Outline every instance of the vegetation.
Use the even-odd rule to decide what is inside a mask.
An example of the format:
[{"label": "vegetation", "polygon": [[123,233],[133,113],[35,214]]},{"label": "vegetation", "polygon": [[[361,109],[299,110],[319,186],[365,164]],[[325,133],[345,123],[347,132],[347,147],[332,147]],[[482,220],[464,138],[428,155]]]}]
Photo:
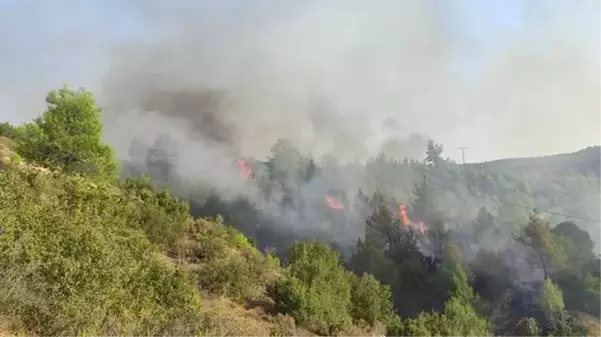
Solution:
[{"label": "vegetation", "polygon": [[[259,209],[256,202],[240,197],[226,201],[201,186],[191,186],[173,171],[172,146],[164,134],[145,158],[140,144],[136,148],[136,161],[123,163],[122,178],[113,150],[102,142],[101,112],[89,92],[63,87],[47,96],[48,109],[36,121],[15,127],[7,123],[0,124],[0,283],[0,333],[32,335],[359,335],[378,334],[420,336],[549,335],[580,335],[598,332],[600,268],[591,235],[576,222],[565,221],[553,226],[557,214],[570,214],[577,208],[553,208],[558,204],[570,204],[574,195],[599,193],[599,175],[595,172],[578,170],[568,174],[569,160],[561,159],[561,176],[537,176],[533,170],[517,177],[501,166],[496,171],[479,165],[458,165],[442,158],[443,145],[429,142],[424,162],[394,160],[381,155],[363,165],[341,165],[329,160],[320,165],[284,139],[276,144],[266,163],[250,159],[255,185],[267,200],[277,203],[281,216]],[[342,172],[352,172],[364,183],[358,191],[350,191],[335,180]],[[337,199],[343,207],[326,207],[315,193]],[[405,223],[399,212],[399,203],[405,204],[412,223]],[[313,224],[313,230],[302,230],[302,224]]]}]

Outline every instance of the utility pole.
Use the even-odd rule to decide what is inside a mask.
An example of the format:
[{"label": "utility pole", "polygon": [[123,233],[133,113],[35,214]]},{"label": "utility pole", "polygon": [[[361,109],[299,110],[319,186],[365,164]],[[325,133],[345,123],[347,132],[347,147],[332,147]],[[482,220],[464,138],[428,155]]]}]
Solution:
[{"label": "utility pole", "polygon": [[468,148],[466,147],[460,147],[459,149],[461,150],[462,154],[462,160],[464,166],[465,164],[465,152],[464,150]]}]

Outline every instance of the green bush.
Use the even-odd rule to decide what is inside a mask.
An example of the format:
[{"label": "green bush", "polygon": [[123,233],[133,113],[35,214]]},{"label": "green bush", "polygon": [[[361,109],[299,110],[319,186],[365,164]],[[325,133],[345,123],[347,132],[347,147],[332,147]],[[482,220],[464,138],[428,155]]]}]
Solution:
[{"label": "green bush", "polygon": [[185,317],[194,317],[201,301],[187,277],[173,266],[136,226],[128,215],[128,205],[121,202],[113,187],[105,183],[93,184],[79,177],[40,173],[23,170],[7,170],[0,172],[1,197],[0,210],[0,224],[2,231],[0,238],[0,282],[11,284],[15,292],[5,292],[0,303],[0,315],[18,317],[29,332],[46,335],[71,334],[160,334]]},{"label": "green bush", "polygon": [[123,185],[125,195],[124,199],[128,203],[129,207],[130,221],[135,227],[144,231],[152,242],[160,245],[164,248],[175,250],[181,242],[186,237],[186,231],[192,220],[189,215],[189,208],[188,204],[179,200],[166,191],[157,191],[150,181],[146,179],[128,179]]},{"label": "green bush", "polygon": [[386,335],[403,336],[487,336],[491,335],[489,323],[484,319],[479,317],[470,305],[462,301],[457,298],[453,297],[445,303],[445,308],[444,313],[433,312],[429,313],[421,312],[417,318],[405,320],[402,324],[395,326],[394,330],[390,329]]},{"label": "green bush", "polygon": [[200,269],[197,274],[200,286],[204,289],[218,295],[224,295],[239,302],[256,298],[264,293],[267,282],[265,275],[266,267],[265,260],[263,257],[250,255],[244,258],[240,257],[234,257],[227,259],[219,259],[209,262]]},{"label": "green bush", "polygon": [[264,294],[267,285],[270,281],[275,270],[279,268],[279,262],[270,256],[265,256],[254,247],[245,236],[235,229],[223,224],[219,218],[216,222],[198,219],[190,229],[190,241],[187,248],[189,262],[200,264],[196,276],[201,288],[214,294],[226,296],[239,302],[254,299]]},{"label": "green bush", "polygon": [[389,323],[394,316],[393,304],[392,304],[390,287],[380,284],[371,274],[363,274],[360,278],[353,275],[352,282],[351,300],[352,304],[351,311],[351,315],[355,323],[363,322],[372,327],[381,322],[385,324]]},{"label": "green bush", "polygon": [[342,268],[338,254],[330,249],[327,244],[313,241],[296,243],[290,250],[288,255],[287,268],[284,275],[276,282],[274,292],[274,299],[279,312],[292,316],[298,324],[302,325],[320,334],[334,335],[341,332],[348,327],[351,321],[349,310],[351,306],[351,287],[349,274]]}]

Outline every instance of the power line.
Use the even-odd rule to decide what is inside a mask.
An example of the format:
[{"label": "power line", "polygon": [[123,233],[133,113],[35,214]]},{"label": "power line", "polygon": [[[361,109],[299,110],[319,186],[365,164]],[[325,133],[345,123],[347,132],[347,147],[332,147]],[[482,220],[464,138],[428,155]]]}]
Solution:
[{"label": "power line", "polygon": [[460,152],[461,150],[462,156],[462,162],[464,166],[465,164],[465,152],[464,150],[469,148],[467,147],[459,147]]}]

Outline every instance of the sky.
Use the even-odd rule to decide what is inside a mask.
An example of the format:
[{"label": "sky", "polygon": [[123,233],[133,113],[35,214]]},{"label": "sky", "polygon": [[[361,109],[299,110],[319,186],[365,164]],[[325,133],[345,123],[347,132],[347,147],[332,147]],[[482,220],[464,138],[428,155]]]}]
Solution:
[{"label": "sky", "polygon": [[[467,0],[433,0],[435,10],[428,14],[436,16],[445,48],[448,53],[450,75],[444,80],[455,82],[465,90],[449,103],[447,117],[436,126],[437,113],[425,114],[421,111],[407,117],[407,121],[434,119],[426,124],[415,122],[415,129],[403,132],[423,132],[447,145],[446,155],[456,160],[461,158],[458,147],[467,146],[466,156],[469,161],[490,160],[507,156],[535,156],[575,150],[599,143],[598,97],[590,97],[598,90],[599,29],[599,2],[580,0],[569,1]],[[0,54],[0,119],[16,123],[27,121],[40,114],[44,107],[43,98],[48,91],[63,84],[85,87],[100,95],[115,63],[121,60],[120,51],[131,44],[170,40],[193,25],[195,30],[206,21],[205,29],[237,29],[235,24],[219,24],[244,12],[245,2],[237,0],[214,1],[70,0],[37,1],[29,0],[0,0],[0,42],[3,50]],[[579,57],[583,54],[595,60],[596,66],[576,70],[589,75],[585,90],[590,95],[584,100],[577,94],[567,103],[550,101],[541,103],[547,96],[538,96],[538,101],[517,103],[516,111],[524,108],[527,112],[516,112],[511,116],[498,107],[513,100],[516,94],[507,87],[531,89],[549,81],[540,77],[514,80],[514,70],[521,76],[540,64],[547,66],[540,72],[570,72],[557,68],[582,62],[575,60],[568,47],[555,46],[551,37],[559,36],[564,41],[575,41],[574,54]],[[296,23],[295,6],[280,5],[264,20],[284,28],[281,39],[299,30],[307,30],[307,18],[297,30],[285,20]],[[336,5],[308,1],[317,4],[307,17],[335,15]],[[374,94],[363,97],[374,109],[385,110],[389,107],[369,101],[380,97]],[[579,74],[553,77],[550,81],[580,81]],[[348,13],[368,11],[366,2],[359,6],[348,5]],[[284,66],[297,65],[291,61],[281,61],[287,55],[280,52],[273,58]],[[552,142],[542,140],[542,135],[556,133],[565,129],[567,134],[556,136]],[[432,89],[434,93],[449,93],[454,84],[444,84],[444,88]],[[323,25],[323,34],[338,34],[333,25]],[[528,62],[523,61],[522,45],[530,49]],[[377,7],[394,6],[392,1],[380,0]],[[552,111],[556,107],[574,107],[574,111]],[[501,133],[498,128],[515,126],[515,130]],[[404,29],[422,29],[420,24],[408,25]],[[377,24],[374,18],[364,19],[372,26]],[[479,110],[493,110],[485,118]],[[373,47],[385,50],[386,42]],[[538,48],[537,41],[551,42]],[[257,27],[257,36],[267,35]],[[339,90],[348,96],[352,96],[352,91]],[[404,105],[395,101],[394,110]],[[576,102],[582,101],[593,102],[580,106]],[[373,15],[383,15],[374,8]],[[374,82],[383,77],[373,75]],[[423,108],[435,106],[420,103]],[[424,101],[437,99],[424,97]]]},{"label": "sky", "polygon": [[[89,87],[104,70],[107,50],[112,45],[131,38],[142,39],[152,39],[153,29],[144,18],[144,12],[136,11],[135,0],[57,0],[50,2],[34,0],[1,0],[0,5],[0,39],[5,47],[1,57],[3,74],[11,81],[2,80],[4,86],[13,81],[12,90],[28,93],[27,87],[34,81],[39,82],[44,89],[35,93],[41,99],[46,91],[64,83]],[[496,42],[513,33],[520,22],[522,2],[518,0],[489,1],[469,0],[455,0],[451,6],[440,0],[441,5],[454,20],[449,20],[451,35],[458,47],[457,67],[469,71],[470,64],[477,63],[481,53],[486,53]],[[241,2],[226,0],[222,1],[202,1],[202,10],[194,14],[206,18],[222,16]],[[20,104],[21,97],[11,97],[11,88],[3,87],[0,105],[17,108]],[[13,121],[26,121],[38,111],[24,111],[20,114],[1,115]],[[179,1],[190,7],[196,7],[191,1]],[[460,21],[461,25],[452,24]]]}]

